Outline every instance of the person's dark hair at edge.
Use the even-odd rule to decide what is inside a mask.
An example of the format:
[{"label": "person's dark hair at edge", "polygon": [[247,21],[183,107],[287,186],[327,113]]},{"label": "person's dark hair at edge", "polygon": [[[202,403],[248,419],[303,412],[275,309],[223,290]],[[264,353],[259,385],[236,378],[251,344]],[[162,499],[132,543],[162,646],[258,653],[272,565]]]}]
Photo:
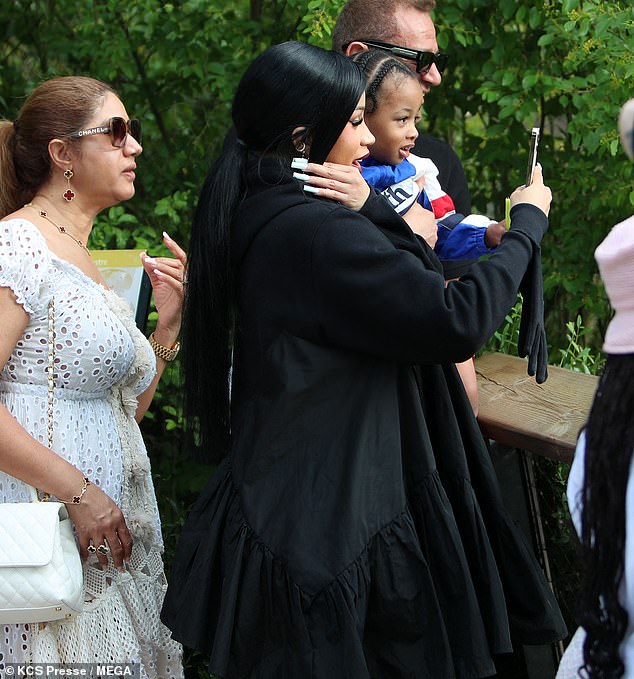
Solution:
[{"label": "person's dark hair at edge", "polygon": [[[300,139],[305,142],[311,161],[322,163],[343,130],[364,91],[365,81],[358,67],[346,57],[314,46],[296,42],[286,42],[267,49],[250,64],[240,82],[233,101],[232,114],[234,129],[227,137],[222,153],[211,169],[202,188],[193,222],[188,265],[188,289],[197,292],[186,295],[183,323],[183,362],[187,432],[198,447],[198,455],[208,461],[217,462],[230,451],[230,369],[235,312],[233,294],[233,274],[230,263],[230,236],[233,217],[245,191],[245,167],[264,156],[279,158],[281,167],[290,166],[291,157],[298,155],[292,137],[293,132],[297,127],[306,128]],[[208,358],[200,363],[201,355]]]},{"label": "person's dark hair at edge", "polygon": [[341,11],[333,28],[332,41],[332,49],[339,52],[344,52],[343,46],[351,41],[376,40],[388,42],[397,34],[397,27],[395,16],[398,7],[411,8],[428,13],[433,11],[436,6],[435,0],[348,0]]},{"label": "person's dark hair at edge", "polygon": [[610,679],[622,676],[625,668],[618,650],[628,626],[628,614],[619,601],[618,595],[624,573],[626,502],[626,494],[634,445],[634,354],[609,354],[590,413],[586,430],[585,480],[583,495],[582,532],[582,552],[586,575],[580,603],[579,621],[588,633],[584,645],[586,679]]}]

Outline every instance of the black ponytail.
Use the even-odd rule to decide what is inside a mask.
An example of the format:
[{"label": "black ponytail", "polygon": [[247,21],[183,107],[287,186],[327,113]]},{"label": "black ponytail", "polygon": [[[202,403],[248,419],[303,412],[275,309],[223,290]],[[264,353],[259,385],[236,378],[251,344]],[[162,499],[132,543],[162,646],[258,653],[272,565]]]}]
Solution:
[{"label": "black ponytail", "polygon": [[193,222],[188,265],[188,283],[183,315],[183,356],[186,429],[202,458],[216,463],[230,451],[230,370],[236,311],[234,288],[236,274],[231,267],[231,234],[236,211],[246,191],[246,163],[257,167],[257,159],[263,156],[276,157],[288,165],[295,152],[292,135],[298,127],[305,128],[305,136],[311,147],[310,158],[316,162],[323,162],[348,121],[364,91],[365,82],[359,68],[344,56],[302,43],[288,42],[269,48],[252,62],[239,83],[232,106],[232,117],[235,129],[228,135],[221,155],[209,172],[201,192]]},{"label": "black ponytail", "polygon": [[193,221],[187,275],[188,282],[183,317],[183,364],[185,387],[185,411],[188,433],[205,460],[217,462],[228,453],[230,438],[230,370],[235,311],[234,306],[233,277],[230,260],[231,225],[235,211],[244,192],[244,167],[248,150],[231,132],[228,136],[222,154],[208,173],[200,194]]}]

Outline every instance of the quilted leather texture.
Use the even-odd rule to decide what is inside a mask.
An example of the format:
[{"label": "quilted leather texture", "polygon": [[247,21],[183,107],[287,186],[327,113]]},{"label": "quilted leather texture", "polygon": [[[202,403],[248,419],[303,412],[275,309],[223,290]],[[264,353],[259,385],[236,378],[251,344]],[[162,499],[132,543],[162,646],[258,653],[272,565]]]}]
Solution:
[{"label": "quilted leather texture", "polygon": [[80,612],[83,604],[83,576],[82,567],[70,520],[63,504],[56,502],[36,502],[32,503],[0,503],[0,624],[9,623],[42,622],[66,618]]}]

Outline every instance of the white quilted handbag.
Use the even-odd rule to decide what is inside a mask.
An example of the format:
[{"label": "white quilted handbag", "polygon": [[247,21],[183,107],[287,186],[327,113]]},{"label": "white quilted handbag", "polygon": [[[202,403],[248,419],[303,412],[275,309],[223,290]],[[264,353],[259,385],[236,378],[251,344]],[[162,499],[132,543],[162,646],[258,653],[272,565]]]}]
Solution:
[{"label": "white quilted handbag", "polygon": [[[33,501],[26,503],[0,503],[0,624],[44,622],[70,618],[81,611],[83,604],[83,570],[71,523],[65,506],[62,502],[39,501],[36,489],[32,488]],[[54,337],[54,306],[52,300],[49,306],[48,427],[48,445],[52,448]]]},{"label": "white quilted handbag", "polygon": [[83,603],[83,577],[81,561],[66,508],[61,502],[35,502],[28,503],[0,503],[0,623],[26,623],[50,621],[69,618],[81,611]]}]

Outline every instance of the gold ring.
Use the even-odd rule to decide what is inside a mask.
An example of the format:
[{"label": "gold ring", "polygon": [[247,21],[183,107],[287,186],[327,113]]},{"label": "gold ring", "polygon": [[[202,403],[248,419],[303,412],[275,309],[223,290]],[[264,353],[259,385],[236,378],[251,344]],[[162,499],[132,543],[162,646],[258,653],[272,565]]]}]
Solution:
[{"label": "gold ring", "polygon": [[97,549],[93,544],[89,544],[87,547],[87,552],[91,554],[95,554],[97,550]]},{"label": "gold ring", "polygon": [[105,544],[100,544],[96,549],[96,551],[103,555],[107,555],[108,554],[110,550],[109,549]]}]

